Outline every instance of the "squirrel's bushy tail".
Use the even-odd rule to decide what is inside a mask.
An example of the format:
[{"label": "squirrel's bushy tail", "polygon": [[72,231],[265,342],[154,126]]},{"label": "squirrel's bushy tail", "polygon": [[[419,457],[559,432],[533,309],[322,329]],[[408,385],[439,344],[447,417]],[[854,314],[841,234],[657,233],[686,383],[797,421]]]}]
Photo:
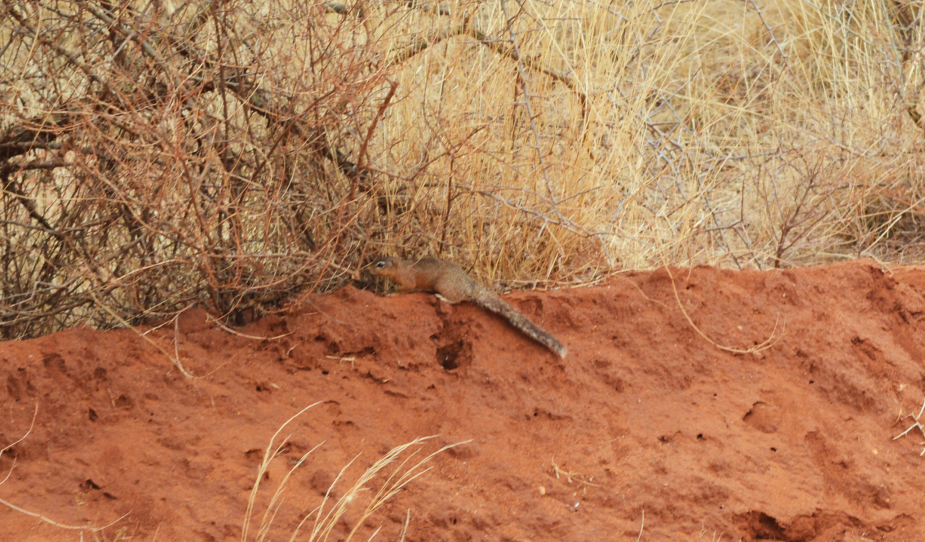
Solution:
[{"label": "squirrel's bushy tail", "polygon": [[526,316],[504,301],[490,290],[481,289],[471,296],[471,301],[480,307],[495,313],[506,319],[509,323],[531,338],[554,352],[562,358],[566,356],[567,348],[559,342],[556,338],[533,322]]}]

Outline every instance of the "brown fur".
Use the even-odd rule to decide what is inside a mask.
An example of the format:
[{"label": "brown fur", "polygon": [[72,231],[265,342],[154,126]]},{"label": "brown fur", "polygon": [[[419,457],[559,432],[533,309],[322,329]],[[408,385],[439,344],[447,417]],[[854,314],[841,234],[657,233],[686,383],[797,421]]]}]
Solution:
[{"label": "brown fur", "polygon": [[387,277],[398,283],[400,292],[425,291],[436,292],[453,304],[467,299],[480,307],[497,314],[528,336],[564,358],[568,349],[549,333],[541,328],[520,312],[505,302],[492,291],[473,281],[462,268],[449,261],[428,257],[413,262],[391,257],[376,259],[370,266],[370,272],[378,276]]}]

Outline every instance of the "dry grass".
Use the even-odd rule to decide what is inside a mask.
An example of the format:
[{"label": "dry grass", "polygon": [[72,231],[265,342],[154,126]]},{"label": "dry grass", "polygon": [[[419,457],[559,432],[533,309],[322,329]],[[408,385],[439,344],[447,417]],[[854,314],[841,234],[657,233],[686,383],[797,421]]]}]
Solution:
[{"label": "dry grass", "polygon": [[80,3],[17,0],[0,8],[0,252],[0,337],[34,336],[80,322],[103,326],[168,317],[192,305],[206,306],[238,324],[274,308],[297,293],[329,289],[354,279],[364,259],[373,253],[436,254],[454,259],[489,282],[580,284],[617,268],[700,264],[758,268],[812,264],[865,256],[896,263],[922,262],[922,117],[922,5],[903,2],[768,0],[603,4],[591,1],[352,3],[290,1],[260,5],[191,3]]},{"label": "dry grass", "polygon": [[[350,541],[364,531],[364,538],[372,540],[382,527],[371,528],[367,523],[375,513],[413,481],[431,469],[426,465],[434,456],[461,443],[445,446],[423,457],[413,461],[426,442],[434,437],[422,437],[395,448],[373,463],[348,486],[341,491],[337,486],[352,463],[343,467],[318,504],[304,516],[290,534],[290,540],[297,540],[301,531],[305,531],[309,541],[328,540],[332,535],[339,540]],[[293,421],[318,402],[296,414],[284,423],[271,438],[258,470],[248,503],[242,529],[241,541],[246,542],[251,539],[251,530],[262,480],[267,476],[271,464],[287,447],[288,439],[277,440],[283,430]],[[292,477],[320,444],[297,459],[281,479],[270,497],[253,538],[257,542],[274,539],[271,533],[277,518],[284,516],[283,507]],[[400,534],[402,541],[411,515],[409,510],[405,524]],[[382,478],[380,488],[374,491],[370,487],[378,478]],[[340,493],[340,497],[335,497],[335,492]],[[393,467],[391,473],[384,472]]]},{"label": "dry grass", "polygon": [[[432,469],[427,464],[438,454],[468,441],[447,445],[420,458],[419,453],[433,437],[422,437],[396,447],[374,462],[351,482],[343,482],[350,476],[344,476],[359,456],[342,468],[315,507],[298,521],[296,527],[286,534],[290,541],[307,536],[308,542],[328,540],[333,535],[339,540],[350,541],[362,533],[367,540],[372,540],[382,527],[371,527],[370,522],[377,512],[415,480]],[[278,537],[285,527],[275,525],[276,521],[291,514],[283,509],[288,496],[297,503],[309,502],[312,497],[297,488],[294,495],[290,486],[293,478],[301,473],[300,469],[322,442],[296,459],[290,458],[290,465],[267,500],[261,493],[261,482],[269,479],[270,465],[288,453],[290,436],[280,439],[281,433],[294,421],[318,403],[314,403],[298,412],[280,426],[271,438],[262,459],[248,500],[241,531],[241,542],[272,540],[274,532]],[[14,511],[63,530],[78,531],[80,541],[86,532],[95,540],[108,539],[102,532],[127,519],[129,513],[102,527],[68,525],[53,520],[41,513],[27,510],[0,498],[0,504]],[[0,456],[27,438],[33,430],[38,413],[38,404],[29,428],[22,437],[0,449]],[[259,500],[266,501],[266,507],[259,519],[258,525],[254,525]],[[409,508],[399,539],[403,540],[412,513]],[[5,483],[15,467],[15,459],[10,469],[0,480],[0,486]],[[115,534],[113,540],[123,539],[124,530]],[[380,487],[375,491],[371,486],[377,483]],[[294,523],[290,517],[287,523]]]}]

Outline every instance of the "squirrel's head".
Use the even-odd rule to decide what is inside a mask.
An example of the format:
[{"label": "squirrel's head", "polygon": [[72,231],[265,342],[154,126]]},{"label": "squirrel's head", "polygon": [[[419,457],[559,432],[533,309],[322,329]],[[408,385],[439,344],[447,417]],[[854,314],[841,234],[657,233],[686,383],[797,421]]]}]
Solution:
[{"label": "squirrel's head", "polygon": [[393,257],[384,257],[373,260],[369,267],[371,273],[378,276],[389,276],[397,268],[398,260]]}]

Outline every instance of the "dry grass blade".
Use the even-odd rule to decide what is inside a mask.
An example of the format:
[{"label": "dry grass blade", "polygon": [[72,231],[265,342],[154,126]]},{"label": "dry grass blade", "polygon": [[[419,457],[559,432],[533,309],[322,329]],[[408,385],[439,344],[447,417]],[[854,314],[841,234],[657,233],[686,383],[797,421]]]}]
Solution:
[{"label": "dry grass blade", "polygon": [[[285,444],[288,439],[285,439],[277,445],[276,439],[287,426],[304,413],[321,402],[316,402],[306,407],[291,417],[279,427],[270,440],[263,456],[261,463],[258,468],[258,474],[252,489],[243,521],[241,541],[246,542],[248,538],[253,511],[253,507],[259,490],[260,484],[270,464]],[[264,523],[266,523],[267,515],[269,513],[275,512],[275,507],[271,505],[276,502],[282,488],[282,484],[274,495],[272,503],[264,515]],[[311,452],[308,452],[298,461],[297,466],[301,464]],[[262,528],[263,533],[268,526]]]},{"label": "dry grass blade", "polygon": [[[291,534],[290,540],[295,540],[305,524],[314,519],[308,540],[328,540],[337,526],[343,523],[343,517],[349,508],[362,505],[362,510],[343,540],[351,540],[374,513],[409,484],[429,470],[425,465],[438,454],[466,442],[447,445],[413,462],[420,451],[422,445],[435,437],[422,437],[393,449],[366,469],[344,492],[333,504],[328,504],[335,486],[344,478],[346,472],[358,460],[358,455],[340,470],[318,505],[303,517]],[[249,539],[252,519],[261,481],[273,460],[278,456],[287,442],[288,438],[277,443],[277,438],[285,427],[318,402],[299,412],[284,423],[271,438],[258,471],[250,496],[243,524],[241,540],[245,542]],[[253,540],[260,541],[269,539],[271,529],[281,510],[288,483],[291,478],[321,443],[302,455],[287,472],[272,494]],[[378,490],[371,494],[368,486],[389,467],[395,468],[385,476]]]},{"label": "dry grass blade", "polygon": [[746,349],[739,349],[719,344],[702,331],[693,321],[684,306],[679,294],[674,277],[669,267],[665,266],[666,273],[668,274],[676,301],[678,307],[689,324],[694,331],[712,345],[721,350],[736,354],[751,354],[758,353],[767,349],[774,345],[783,335],[777,336],[777,329],[779,320],[775,320],[775,325],[769,337],[761,343]]}]

